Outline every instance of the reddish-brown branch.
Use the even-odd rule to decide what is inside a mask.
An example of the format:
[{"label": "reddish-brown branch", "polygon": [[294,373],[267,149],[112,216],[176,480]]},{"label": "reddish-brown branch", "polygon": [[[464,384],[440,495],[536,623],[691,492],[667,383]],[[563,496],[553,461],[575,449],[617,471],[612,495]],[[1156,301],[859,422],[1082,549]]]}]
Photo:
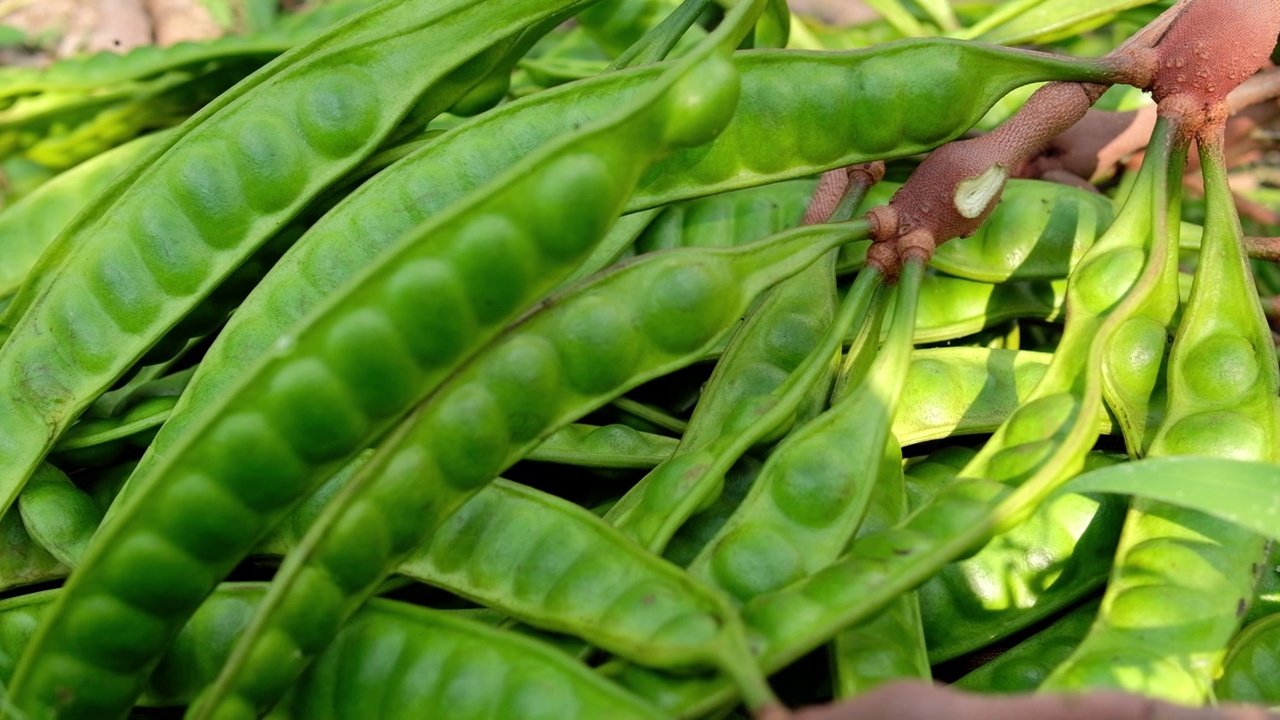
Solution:
[{"label": "reddish-brown branch", "polygon": [[[989,134],[945,145],[931,153],[886,207],[871,211],[873,247],[867,263],[892,276],[908,248],[928,255],[937,244],[971,234],[991,212],[1000,196],[1005,179],[1049,146],[1050,141],[1082,120],[1105,86],[1069,83],[1051,83],[1039,89],[1011,119]],[[1151,89],[1163,115],[1171,118],[1188,140],[1212,128],[1220,128],[1228,116],[1226,96],[1265,63],[1280,31],[1280,0],[1182,0],[1108,57],[1137,85]],[[1104,151],[1119,158],[1128,147],[1138,142],[1149,119],[1138,113],[1126,122],[1117,121],[1111,131],[1125,137],[1123,143]],[[1098,143],[1086,137],[1075,141],[1096,149],[1092,156],[1069,159],[1070,165],[1043,168],[1078,172],[1083,177],[1092,177],[1099,169]]]}]

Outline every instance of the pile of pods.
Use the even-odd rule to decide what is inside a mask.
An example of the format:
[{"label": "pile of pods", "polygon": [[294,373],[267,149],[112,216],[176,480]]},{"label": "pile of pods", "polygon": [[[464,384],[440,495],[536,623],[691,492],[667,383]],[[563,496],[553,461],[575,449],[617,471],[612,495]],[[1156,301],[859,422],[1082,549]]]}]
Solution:
[{"label": "pile of pods", "polygon": [[825,223],[800,224],[822,171],[882,160],[899,180],[921,155],[970,131],[1012,90],[1043,81],[1110,83],[1108,63],[935,36],[823,53],[785,49],[792,20],[781,0],[740,0],[723,10],[704,0],[344,0],[297,17],[272,34],[67,61],[46,70],[0,71],[0,148],[68,169],[0,210],[0,718],[15,720],[401,718],[721,718],[855,696],[891,679],[937,677],[981,693],[1120,689],[1193,706],[1224,699],[1280,705],[1280,579],[1267,535],[1196,509],[1127,495],[1058,492],[1079,473],[1186,454],[1276,463],[1280,372],[1218,147],[1200,142],[1205,195],[1199,226],[1180,221],[1187,139],[1162,117],[1141,164],[1110,194],[1037,180],[1008,180],[1000,203],[979,230],[889,274],[869,260],[868,208],[888,203],[898,184],[861,174]]}]

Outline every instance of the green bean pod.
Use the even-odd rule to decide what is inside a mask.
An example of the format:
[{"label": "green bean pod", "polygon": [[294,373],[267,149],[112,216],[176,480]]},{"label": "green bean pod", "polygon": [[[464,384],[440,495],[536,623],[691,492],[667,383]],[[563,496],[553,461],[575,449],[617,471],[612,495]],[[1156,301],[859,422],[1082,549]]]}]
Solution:
[{"label": "green bean pod", "polygon": [[812,178],[801,178],[673,203],[663,208],[658,216],[636,240],[636,251],[641,254],[658,250],[680,247],[728,247],[746,243],[800,224],[815,186]]},{"label": "green bean pod", "polygon": [[[643,166],[668,148],[708,140],[732,113],[737,89],[732,65],[716,54],[675,68],[663,83],[612,118],[522,159],[508,175],[408,236],[274,348],[203,419],[203,424],[158,464],[102,530],[16,674],[10,691],[20,707],[61,706],[64,716],[114,717],[139,692],[138,680],[206,594],[309,489],[380,434],[506,324],[573,268],[597,241],[619,209]],[[135,623],[140,632],[91,635],[75,629],[99,622],[110,628]],[[548,193],[578,197],[574,206],[536,201]],[[262,485],[259,472],[273,475],[275,483]],[[63,693],[71,685],[84,692]]]},{"label": "green bean pod", "polygon": [[129,82],[94,92],[72,91],[44,93],[38,96],[20,98],[10,107],[0,112],[0,127],[25,157],[47,167],[69,168],[149,131],[178,125],[249,75],[261,68],[263,61],[233,62],[190,71],[175,71],[151,79]]},{"label": "green bean pod", "polygon": [[102,418],[83,418],[68,431],[51,450],[56,457],[61,456],[73,459],[73,464],[84,466],[84,462],[74,461],[77,454],[89,449],[101,448],[102,446],[127,442],[145,447],[154,433],[168,417],[178,400],[176,396],[154,396],[143,399],[118,416]]},{"label": "green bean pod", "polygon": [[[822,361],[806,359],[813,353],[831,358],[838,349],[822,335],[821,328],[832,323],[836,302],[833,253],[769,290],[731,337],[703,391],[675,455],[639,481],[608,512],[604,518],[648,550],[659,553],[684,520],[717,493],[729,465],[747,448],[727,453],[718,452],[725,443],[726,425],[740,408],[774,394],[802,364]],[[758,202],[759,190],[750,189],[690,202],[674,209],[682,227],[693,231],[678,233],[674,246],[715,247],[732,237],[731,245],[744,234],[753,235],[764,227],[791,227],[803,219],[803,205],[782,212],[770,201]],[[795,422],[803,422],[825,407],[831,377],[813,378],[816,400],[810,407],[793,407]],[[697,452],[714,446],[720,462],[702,463],[708,453]],[[716,220],[727,214],[730,223],[695,220],[708,210]],[[763,218],[756,210],[764,204]],[[846,314],[837,325],[849,320]]]},{"label": "green bean pod", "polygon": [[[651,255],[552,299],[514,325],[457,372],[388,438],[374,457],[335,498],[276,576],[274,591],[214,692],[241,713],[269,704],[279,678],[322,648],[332,627],[351,614],[406,555],[432,535],[473,494],[553,431],[638,384],[693,362],[732,327],[756,295],[866,229],[862,222],[799,230],[738,249],[689,249]],[[768,688],[743,665],[730,620],[724,617],[704,642],[713,643],[679,659],[642,655],[643,661],[681,666],[715,664],[736,676],[758,704],[768,701]],[[565,578],[551,571],[540,574],[539,583],[553,583]],[[319,595],[327,598],[322,611],[314,606]],[[349,554],[356,547],[363,549],[358,561]],[[646,298],[628,305],[626,298]]]},{"label": "green bean pod", "polygon": [[[470,56],[558,6],[531,2],[505,5],[501,14],[462,0],[428,7],[403,0],[390,0],[285,55],[221,97],[124,174],[65,230],[62,238],[76,237],[73,262],[58,253],[44,253],[34,271],[41,282],[27,283],[8,306],[3,321],[13,330],[0,349],[0,374],[13,379],[0,387],[0,417],[4,417],[4,437],[0,444],[0,510],[8,508],[28,476],[68,424],[209,291],[319,191],[374,150],[423,92]],[[395,69],[422,62],[430,67],[404,82]],[[432,38],[458,38],[442,56]]]},{"label": "green bean pod", "polygon": [[264,62],[325,29],[374,4],[373,0],[333,0],[285,18],[273,29],[246,36],[232,35],[204,42],[181,42],[169,47],[144,45],[124,53],[105,51],[89,55],[69,57],[41,69],[14,66],[0,67],[0,99],[53,91],[91,91],[115,84],[152,77],[168,72],[186,70],[234,58],[261,57]]},{"label": "green bean pod", "polygon": [[[1124,516],[1125,503],[1118,498],[1064,495],[1042,504],[1028,520],[991,541],[974,555],[950,563],[917,589],[924,612],[924,631],[929,643],[929,660],[935,664],[994,643],[1070,605],[1106,580]],[[908,466],[908,494],[911,510],[924,505],[945,488],[974,456],[973,449],[950,446]],[[1116,457],[1091,451],[1084,465],[1089,469],[1116,461]]]},{"label": "green bean pod", "polygon": [[0,517],[0,562],[0,592],[66,577],[69,569],[30,536],[18,512],[10,512]]},{"label": "green bean pod", "polygon": [[696,512],[675,531],[662,556],[682,567],[687,567],[696,555],[702,551],[740,504],[759,474],[762,467],[762,462],[749,455],[744,455],[725,472],[718,495],[708,506]]},{"label": "green bean pod", "polygon": [[1047,353],[968,347],[947,347],[916,350],[913,354],[892,431],[904,447],[949,437],[993,432],[1021,405],[1028,400],[1050,364],[1051,355]]},{"label": "green bean pod", "polygon": [[[948,564],[918,589],[930,664],[936,664],[990,645],[1063,610],[1101,587],[1108,577],[1128,503],[1120,496],[1064,494],[1042,504],[1025,522],[995,538],[974,555]],[[1085,470],[1116,463],[1114,456],[1094,452],[1085,461]]]},{"label": "green bean pod", "polygon": [[38,257],[80,210],[119,174],[146,154],[173,131],[166,131],[145,136],[97,157],[59,175],[0,213],[0,253],[5,259],[0,266],[0,300],[13,296]]},{"label": "green bean pod", "polygon": [[[955,480],[894,529],[862,536],[843,559],[785,589],[752,599],[742,610],[762,669],[771,673],[829,640],[838,630],[866,620],[900,594],[922,584],[947,564],[1021,523],[1046,498],[1081,468],[1098,433],[1091,419],[1102,413],[1101,366],[1106,341],[1158,284],[1169,247],[1153,237],[1150,204],[1167,177],[1172,131],[1161,121],[1129,199],[1115,221],[1083,257],[1069,288],[1066,328],[1052,364],[1032,396],[998,430]],[[690,718],[731,698],[733,689],[721,678],[686,682],[633,665],[613,670],[622,683],[669,711]]]},{"label": "green bean pod", "polygon": [[[1107,349],[1107,357],[1103,367],[1104,398],[1120,429],[1131,457],[1137,458],[1147,454],[1167,409],[1167,388],[1166,369],[1180,304],[1178,256],[1172,252],[1167,259],[1160,286],[1151,295],[1141,310],[1121,327]],[[1179,193],[1172,193],[1164,207],[1166,216],[1161,222],[1157,231],[1172,236],[1170,242],[1176,243],[1181,206]],[[1179,161],[1171,171],[1181,172],[1182,165]]]},{"label": "green bean pod", "polygon": [[444,522],[432,540],[400,563],[396,572],[472,600],[539,628],[578,636],[603,649],[653,665],[677,668],[696,667],[719,651],[723,638],[717,627],[732,613],[717,594],[693,580],[675,565],[641,549],[584,508],[520,485],[498,480],[484,487]]},{"label": "green bean pod", "polygon": [[947,485],[954,481],[960,472],[977,455],[977,449],[965,446],[944,446],[923,457],[911,458],[905,462],[904,473],[908,511],[913,511],[927,504]]},{"label": "green bean pod", "polygon": [[1069,657],[1087,634],[1100,606],[1101,598],[1095,598],[1077,607],[997,657],[955,681],[952,686],[965,690],[987,693],[1026,693],[1037,689],[1053,669]]},{"label": "green bean pod", "polygon": [[73,568],[82,556],[86,545],[102,518],[103,510],[90,496],[80,491],[62,471],[47,463],[41,465],[19,498],[18,506],[23,523],[36,541],[65,565]]},{"label": "green bean pod", "polygon": [[1065,299],[1066,283],[1061,281],[1025,281],[994,284],[929,273],[922,283],[914,341],[918,343],[932,343],[964,337],[1005,321],[1026,318],[1055,320],[1060,317]]},{"label": "green bean pod", "polygon": [[[465,611],[439,611],[388,600],[374,600],[363,608],[271,717],[275,719],[375,717],[398,720],[472,712],[500,717],[558,718],[662,718],[663,714],[589,672],[587,668],[543,644],[487,626]],[[255,582],[221,584],[184,628],[150,677],[140,705],[160,707],[185,705],[212,680],[264,594],[264,586]],[[0,601],[0,680],[10,677],[14,659],[26,644],[39,619],[60,591],[50,590]]]},{"label": "green bean pod", "polygon": [[[890,680],[909,678],[928,680],[932,678],[917,594],[909,591],[892,600],[882,611],[867,622],[839,633],[830,645],[835,698],[854,697]],[[891,435],[885,457],[881,463],[865,516],[858,530],[858,536],[894,527],[907,513],[908,509],[900,448]]]},{"label": "green bean pod", "polygon": [[[739,63],[744,73],[744,92],[739,112],[723,133],[706,151],[676,153],[651,167],[632,206],[648,207],[659,198],[691,197],[811,175],[815,172],[860,163],[906,156],[935,147],[954,138],[976,123],[982,112],[1012,88],[1037,80],[1061,79],[1107,82],[1106,61],[1071,60],[935,38],[882,44],[871,50],[842,53],[787,51],[780,53],[764,51],[744,54]],[[771,64],[779,54],[788,57],[791,73],[760,75],[760,85],[752,86],[747,63]],[[795,76],[807,78],[798,97]],[[930,107],[946,111],[931,114]]]},{"label": "green bean pod", "polygon": [[[1088,637],[1045,683],[1047,689],[1114,688],[1188,704],[1199,704],[1209,698],[1227,646],[1244,616],[1269,545],[1263,537],[1218,517],[1146,499],[1136,499],[1127,519],[1101,611]],[[1242,247],[1241,229],[1227,181],[1220,133],[1214,142],[1202,135],[1199,142],[1206,192],[1206,223],[1194,285],[1178,326],[1168,363],[1168,408],[1150,446],[1149,455],[1202,455],[1276,462],[1277,423],[1275,400],[1280,384],[1274,345]],[[1171,178],[1170,187],[1180,187],[1180,181]]]},{"label": "green bean pod", "polygon": [[851,539],[866,510],[900,394],[910,356],[915,319],[916,299],[924,272],[923,262],[908,263],[895,296],[896,306],[888,338],[865,379],[827,411],[788,436],[772,451],[757,483],[717,536],[688,568],[694,576],[722,589],[741,603],[790,584],[813,573],[836,559]]},{"label": "green bean pod", "polygon": [[652,468],[670,457],[676,450],[679,440],[665,436],[638,431],[624,425],[616,424],[601,426],[573,424],[554,432],[524,457],[530,460],[596,468]]},{"label": "green bean pod", "polygon": [[44,569],[43,580],[66,578],[72,568],[80,564],[88,544],[100,525],[103,516],[131,471],[133,463],[125,463],[107,469],[77,473],[73,481],[52,465],[43,464],[19,496],[17,512],[11,514],[15,519],[20,517],[33,542],[61,560],[60,566]]},{"label": "green bean pod", "polygon": [[1219,700],[1271,706],[1280,705],[1280,615],[1270,615],[1248,625],[1233,638],[1222,666],[1221,673],[1214,681],[1214,696]]},{"label": "green bean pod", "polygon": [[[926,150],[963,132],[980,118],[982,110],[1012,88],[1032,80],[1061,77],[1092,80],[1106,75],[1105,68],[1015,51],[937,40],[918,40],[844,53],[753,52],[734,55],[742,80],[740,107],[710,148],[676,152],[647,172],[627,204],[627,212],[808,175],[831,168]],[[240,309],[207,355],[196,379],[139,469],[142,474],[181,437],[194,417],[224,396],[243,368],[258,360],[289,327],[402,234],[466,192],[491,179],[553,137],[608,114],[651,86],[664,67],[651,66],[602,75],[569,87],[547,91],[477,116],[377,175],[343,202],[282,258]],[[947,113],[947,126],[914,113],[901,119],[900,132],[889,138],[880,120],[875,133],[855,133],[846,119],[864,110],[874,89],[897,99],[901,83],[878,84],[907,70],[914,74],[903,86],[938,84],[934,91],[973,111],[971,115]],[[678,175],[696,165],[697,182],[684,182]],[[833,128],[851,128],[849,133],[825,143]],[[851,83],[861,83],[861,96],[842,92]],[[798,87],[791,79],[802,74],[810,80]],[[894,67],[892,76],[880,72],[885,67]]]},{"label": "green bean pod", "polygon": [[950,274],[973,280],[996,283],[1012,280],[1053,280],[1064,278],[1114,219],[1115,209],[1107,196],[1074,187],[1045,181],[1013,179],[1009,181],[996,210],[973,235],[940,245],[930,264]]},{"label": "green bean pod", "polygon": [[329,720],[376,717],[391,720],[413,720],[426,717],[515,717],[552,720],[656,720],[666,715],[592,673],[585,666],[542,643],[445,612],[375,598],[344,628],[331,646],[298,682],[268,720]]},{"label": "green bean pod", "polygon": [[[677,454],[645,477],[616,504],[605,517],[643,546],[655,552],[663,548],[684,521],[717,496],[726,475],[752,447],[796,423],[803,406],[816,394],[822,398],[815,404],[823,406],[836,358],[846,329],[864,318],[882,276],[870,270],[861,277],[845,298],[827,332],[790,373],[782,378],[763,373],[763,380],[719,392],[721,397],[701,413],[710,419],[699,419],[697,424],[719,428],[711,440],[703,440],[696,434],[692,437],[703,444]],[[800,287],[796,286],[764,302],[755,318],[749,319],[733,354],[751,358],[759,333],[750,331],[781,318],[783,327],[809,324],[790,322],[788,317],[806,317],[794,308],[786,315],[776,314]],[[775,348],[766,348],[775,363],[794,363],[796,358],[778,358]],[[721,414],[723,400],[737,398],[730,413]],[[763,333],[765,343],[773,343],[774,333]],[[766,383],[773,383],[782,382],[768,392]],[[822,274],[829,273],[829,265],[820,269]],[[802,296],[811,290],[807,281]],[[802,336],[800,342],[812,342]],[[829,263],[829,257],[818,265]]]}]

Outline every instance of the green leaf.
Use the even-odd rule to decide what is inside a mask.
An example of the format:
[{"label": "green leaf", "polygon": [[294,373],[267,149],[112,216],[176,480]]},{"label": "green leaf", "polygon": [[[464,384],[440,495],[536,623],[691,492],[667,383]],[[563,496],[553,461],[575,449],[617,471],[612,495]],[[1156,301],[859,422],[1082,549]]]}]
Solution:
[{"label": "green leaf", "polygon": [[[1040,2],[1026,11],[987,31],[978,38],[983,41],[1000,44],[1018,44],[1064,36],[1063,31],[1083,31],[1102,25],[1119,12],[1150,4],[1156,0],[1073,0],[1073,2]],[[1076,34],[1068,32],[1064,35]]]},{"label": "green leaf", "polygon": [[1222,518],[1275,540],[1280,540],[1280,465],[1270,463],[1195,456],[1177,456],[1145,459],[1106,467],[1079,475],[1060,489],[1058,493],[1107,493],[1133,495],[1203,512]]}]

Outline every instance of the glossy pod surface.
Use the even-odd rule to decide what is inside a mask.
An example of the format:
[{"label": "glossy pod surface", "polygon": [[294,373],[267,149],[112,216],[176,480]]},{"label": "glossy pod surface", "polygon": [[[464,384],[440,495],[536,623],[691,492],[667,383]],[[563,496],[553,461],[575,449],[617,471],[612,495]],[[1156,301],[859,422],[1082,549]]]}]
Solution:
[{"label": "glossy pod surface", "polygon": [[[1058,352],[1032,397],[1006,420],[987,444],[948,485],[896,527],[860,537],[841,560],[781,590],[759,596],[744,606],[743,618],[754,638],[760,664],[767,672],[787,664],[829,640],[840,629],[865,621],[902,593],[920,585],[949,562],[967,554],[1026,519],[1038,504],[1079,470],[1098,433],[1091,419],[1101,413],[1101,353],[1097,338],[1110,338],[1116,327],[1134,314],[1158,280],[1168,246],[1153,242],[1149,229],[1150,214],[1144,207],[1165,177],[1170,131],[1165,127],[1148,153],[1128,203],[1105,234],[1087,252],[1081,262],[1083,276],[1068,289],[1069,314]],[[630,666],[619,671],[619,680],[660,706],[692,718],[731,697],[731,687],[722,679],[684,681]]]},{"label": "glossy pod surface", "polygon": [[41,253],[50,245],[72,218],[118,175],[164,140],[167,133],[156,133],[136,140],[99,156],[63,173],[0,213],[0,255],[5,259],[0,265],[0,305],[14,294]]},{"label": "glossy pod surface", "polygon": [[[285,338],[206,419],[205,432],[193,437],[155,470],[156,484],[134,493],[90,553],[40,638],[52,646],[32,651],[31,684],[49,693],[70,677],[54,670],[57,657],[75,657],[75,673],[94,674],[92,697],[104,705],[82,709],[105,716],[136,693],[136,678],[213,586],[275,521],[327,472],[368,443],[478,346],[540,295],[589,250],[625,198],[628,182],[618,168],[638,166],[670,146],[706,140],[725,121],[736,93],[731,69],[721,60],[700,74],[684,77],[671,98],[656,90],[635,112],[525,160],[536,174],[517,166],[509,180],[442,215],[328,304],[341,311],[318,314],[304,332]],[[598,200],[591,215],[569,226],[542,223],[562,206],[511,202],[513,198],[537,197],[549,186],[559,193],[571,186]],[[116,624],[125,618],[148,629],[128,637],[63,634],[84,623]],[[278,480],[268,488],[253,480],[262,471]],[[16,698],[26,681],[21,669],[12,689]],[[135,581],[149,575],[159,585],[144,588]],[[683,110],[678,120],[670,119],[671,102]],[[631,143],[613,142],[616,133],[626,133]],[[181,583],[160,582],[170,571]],[[497,271],[506,272],[504,283],[493,281]],[[421,303],[437,303],[429,313]]]},{"label": "glossy pod surface", "polygon": [[[833,167],[922,151],[964,132],[980,117],[979,106],[992,103],[1011,88],[1036,79],[1059,76],[1086,79],[1105,74],[1103,68],[1090,68],[1036,55],[936,40],[917,40],[849,53],[760,52],[736,53],[733,60],[741,78],[741,100],[730,122],[708,148],[677,150],[644,175],[625,206],[628,212],[687,199],[809,175]],[[150,454],[165,455],[194,419],[228,390],[242,368],[256,361],[286,330],[404,233],[466,193],[493,178],[552,138],[604,116],[643,93],[664,69],[661,65],[605,74],[525,98],[480,115],[378,174],[325,216],[278,264],[244,303],[208,354],[195,381]],[[870,145],[857,136],[813,142],[866,107],[867,95],[846,93],[851,79],[892,66],[893,83],[881,78],[865,90],[897,95],[898,89],[926,81],[950,88],[968,87],[978,102],[973,115],[947,115],[945,135],[926,143],[904,117],[903,131],[891,148]],[[958,62],[948,65],[947,75],[964,74],[952,82],[929,74],[932,63],[945,56]],[[697,182],[681,180],[681,166],[697,167]],[[798,86],[790,81],[801,72],[811,80]],[[803,146],[806,152],[786,154],[781,149]],[[726,203],[708,203],[711,212],[719,213]],[[927,121],[940,133],[941,117]],[[753,225],[736,222],[734,232]],[[958,331],[948,322],[948,337]]]},{"label": "glossy pod surface", "polygon": [[1214,692],[1218,698],[1225,701],[1244,702],[1273,706],[1280,703],[1280,643],[1280,615],[1271,615],[1248,626],[1234,638],[1222,668],[1222,673],[1214,682]]},{"label": "glossy pod surface", "polygon": [[[551,719],[662,718],[661,713],[591,673],[586,667],[538,642],[470,620],[463,613],[434,610],[386,600],[374,600],[354,618],[271,718],[313,718],[358,720],[373,717],[402,720],[447,714],[451,717],[514,716]],[[141,706],[171,706],[189,703],[197,690],[211,680],[265,592],[262,584],[222,584],[186,625],[149,679]],[[58,591],[47,591],[0,602],[0,678],[8,679],[15,659]]]},{"label": "glossy pod surface", "polygon": [[[1267,552],[1267,540],[1244,527],[1195,510],[1142,498],[1135,500],[1126,523],[1098,618],[1077,651],[1046,680],[1046,688],[1062,690],[1116,688],[1186,704],[1200,704],[1210,697],[1228,645],[1245,615]],[[1178,325],[1168,359],[1167,402],[1150,443],[1149,455],[1202,455],[1275,462],[1277,430],[1275,398],[1280,385],[1275,349],[1242,248],[1241,232],[1221,153],[1221,138],[1200,137],[1199,145],[1206,186],[1207,216],[1195,283]],[[1132,356],[1133,336],[1121,335],[1115,341],[1122,352],[1116,360],[1117,390],[1140,388],[1142,375],[1122,361]],[[1131,450],[1145,445],[1146,419],[1139,416],[1125,427]]]},{"label": "glossy pod surface", "polygon": [[[470,55],[484,48],[489,39],[452,44],[446,56],[427,51],[434,37],[469,37],[465,29],[486,21],[488,10],[473,3],[454,2],[428,8],[418,3],[388,1],[287,54],[221,97],[116,181],[63,234],[84,236],[74,244],[74,263],[47,252],[35,269],[39,282],[26,284],[0,319],[13,330],[0,349],[0,416],[5,417],[0,443],[0,509],[6,509],[49,446],[82,409],[309,199],[372,151],[422,93]],[[547,11],[533,2],[503,9],[508,33],[517,31],[528,16]],[[431,70],[415,74],[413,83],[378,81],[429,58]],[[40,265],[57,269],[44,274]]]},{"label": "glossy pod surface", "polygon": [[[330,598],[324,612],[335,619],[348,615],[412,549],[430,537],[453,512],[549,432],[638,384],[692,362],[731,327],[754,296],[865,229],[858,223],[796,231],[735,250],[689,249],[650,256],[554,298],[510,328],[458,372],[385,441],[379,451],[332,503],[303,541],[304,552],[295,554],[277,579],[278,589],[246,649],[235,692],[251,697],[262,694],[259,676],[314,651],[324,636],[299,621],[316,615],[295,609],[322,591]],[[736,661],[733,630],[718,633],[715,644],[682,654],[674,648],[641,655],[649,662],[682,666],[700,662],[731,667]],[[699,318],[676,329],[665,322],[673,312]],[[628,305],[621,298],[648,297],[650,301]],[[528,389],[538,389],[538,403],[529,405]],[[540,583],[556,580],[558,574],[544,571]],[[358,563],[349,549],[362,548]]]}]

